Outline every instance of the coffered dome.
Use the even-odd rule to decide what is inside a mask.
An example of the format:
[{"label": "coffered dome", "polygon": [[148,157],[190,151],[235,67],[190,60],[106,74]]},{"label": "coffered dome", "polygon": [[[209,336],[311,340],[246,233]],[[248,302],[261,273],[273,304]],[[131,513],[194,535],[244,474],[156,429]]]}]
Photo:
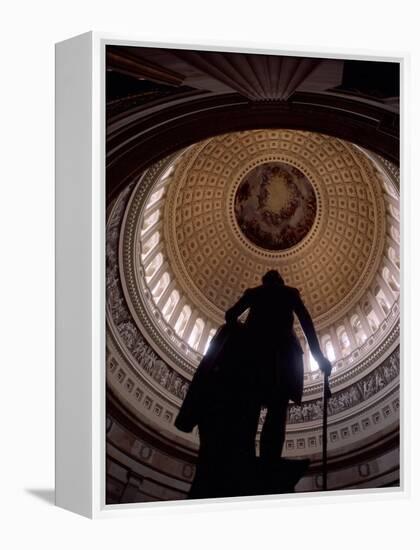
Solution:
[{"label": "coffered dome", "polygon": [[[331,137],[307,132],[284,130],[257,130],[223,135],[199,143],[158,163],[143,176],[132,193],[122,227],[120,246],[122,277],[128,303],[137,321],[151,336],[151,342],[174,368],[191,375],[216,329],[223,321],[224,311],[236,301],[246,288],[260,284],[261,277],[268,269],[279,269],[287,284],[298,288],[314,320],[325,351],[335,360],[343,359],[339,366],[344,367],[352,365],[350,353],[368,353],[366,341],[390,312],[398,317],[398,244],[396,211],[391,204],[398,201],[397,191],[384,164],[352,144]],[[317,379],[319,373],[307,349],[307,382]],[[297,331],[306,350],[302,333],[297,325]],[[273,220],[273,207],[281,218]]]},{"label": "coffered dome", "polygon": [[[281,272],[287,284],[298,288],[318,324],[338,317],[350,307],[363,291],[363,285],[369,284],[376,270],[382,252],[385,232],[385,211],[380,178],[373,165],[358,148],[339,140],[313,133],[282,130],[244,132],[217,137],[190,148],[179,162],[168,187],[163,218],[167,257],[183,290],[190,295],[195,306],[203,310],[216,322],[220,322],[223,313],[247,287],[258,285],[264,272],[275,267]],[[249,229],[242,229],[238,222],[238,196],[244,184],[256,171],[275,165],[288,168],[288,174],[298,173],[311,200],[317,203],[301,236],[293,226],[288,228],[292,239],[291,246],[282,246],[276,251],[267,238],[266,246],[249,239]],[[308,205],[309,199],[300,201]]]}]

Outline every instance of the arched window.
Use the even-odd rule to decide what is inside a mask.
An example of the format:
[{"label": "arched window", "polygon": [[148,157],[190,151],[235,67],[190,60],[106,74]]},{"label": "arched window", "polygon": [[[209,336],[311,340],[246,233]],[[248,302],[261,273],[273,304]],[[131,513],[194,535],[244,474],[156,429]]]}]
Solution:
[{"label": "arched window", "polygon": [[183,331],[184,331],[189,318],[191,314],[191,308],[187,305],[185,305],[182,310],[175,324],[174,329],[178,336],[182,337]]},{"label": "arched window", "polygon": [[400,267],[400,263],[399,258],[394,248],[393,247],[389,247],[388,250],[388,256],[389,258],[395,266],[399,269]]},{"label": "arched window", "polygon": [[162,314],[165,320],[168,322],[180,298],[179,293],[177,290],[173,290],[170,295],[163,308],[162,309]]},{"label": "arched window", "polygon": [[143,224],[142,233],[146,232],[149,228],[156,224],[159,219],[160,213],[159,209],[146,218],[145,219]]},{"label": "arched window", "polygon": [[388,208],[390,213],[391,213],[392,217],[399,222],[399,212],[392,204],[388,204]]},{"label": "arched window", "polygon": [[328,340],[326,344],[326,354],[329,360],[331,361],[335,361],[336,358],[335,353],[331,340]]},{"label": "arched window", "polygon": [[390,196],[395,197],[393,198],[399,199],[399,197],[393,186],[388,180],[384,180],[384,183],[386,190]]},{"label": "arched window", "polygon": [[330,361],[335,361],[336,358],[333,345],[329,334],[322,336],[321,343],[324,353]]},{"label": "arched window", "polygon": [[387,267],[384,267],[382,273],[384,279],[388,284],[392,291],[397,294],[399,293],[399,284],[391,273]]},{"label": "arched window", "polygon": [[194,349],[197,349],[198,344],[202,333],[204,328],[204,323],[202,319],[198,318],[195,322],[195,323],[188,340],[188,344]]},{"label": "arched window", "polygon": [[317,371],[319,369],[319,365],[318,364],[312,355],[313,354],[309,351],[308,350],[309,356],[309,367],[311,372]]},{"label": "arched window", "polygon": [[353,329],[356,339],[357,344],[360,346],[366,341],[367,337],[363,328],[360,320],[358,315],[354,314],[350,319],[350,323]]},{"label": "arched window", "polygon": [[165,180],[173,173],[174,169],[174,165],[172,165],[164,171],[160,178],[160,181],[164,181]]},{"label": "arched window", "polygon": [[146,281],[149,281],[157,271],[162,264],[163,262],[163,257],[160,253],[156,255],[156,256],[147,266],[145,271]]},{"label": "arched window", "polygon": [[373,311],[367,316],[367,319],[371,328],[372,331],[375,333],[378,327],[378,323],[377,318]]},{"label": "arched window", "polygon": [[212,339],[214,336],[216,332],[216,328],[215,330],[214,328],[210,330],[204,350],[204,354],[206,353],[208,349]]},{"label": "arched window", "polygon": [[146,213],[147,211],[147,209],[157,202],[163,195],[165,188],[163,187],[161,188],[152,194],[150,198],[146,208]]},{"label": "arched window", "polygon": [[400,234],[398,230],[393,226],[391,226],[390,231],[392,237],[399,245],[400,241]]},{"label": "arched window", "polygon": [[165,272],[152,290],[152,293],[155,300],[157,302],[170,283],[170,279],[169,274]]},{"label": "arched window", "polygon": [[153,235],[143,244],[142,249],[142,259],[143,259],[148,256],[149,253],[156,247],[159,242],[159,232],[157,231],[153,233]]},{"label": "arched window", "polygon": [[379,304],[385,315],[387,315],[390,309],[382,292],[382,295],[378,295],[377,298],[377,300]]},{"label": "arched window", "polygon": [[337,335],[343,355],[347,355],[351,352],[351,348],[349,339],[346,331],[344,326],[340,325],[337,330]]},{"label": "arched window", "polygon": [[365,314],[367,320],[371,328],[372,332],[376,332],[376,329],[377,331],[379,325],[379,321],[371,305],[366,301],[363,306],[363,311]]},{"label": "arched window", "polygon": [[378,303],[381,307],[386,316],[387,315],[390,309],[390,305],[382,289],[378,286],[376,286],[374,292],[376,299]]}]

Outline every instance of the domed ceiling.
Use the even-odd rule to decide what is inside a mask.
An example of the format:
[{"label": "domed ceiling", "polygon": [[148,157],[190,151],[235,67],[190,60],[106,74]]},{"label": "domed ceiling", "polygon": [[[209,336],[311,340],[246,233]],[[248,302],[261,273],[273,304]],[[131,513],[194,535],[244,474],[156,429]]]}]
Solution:
[{"label": "domed ceiling", "polygon": [[[298,288],[313,318],[322,349],[334,365],[330,381],[332,396],[328,404],[328,447],[331,488],[395,483],[399,472],[399,191],[398,164],[398,118],[390,104],[366,102],[366,93],[357,105],[348,94],[331,93],[331,63],[326,59],[313,81],[317,87],[323,74],[326,88],[321,94],[311,88],[289,90],[292,101],[257,101],[239,85],[223,92],[213,75],[214,62],[225,64],[234,57],[211,58],[201,75],[196,65],[207,59],[185,58],[185,51],[163,53],[145,48],[136,66],[141,69],[164,62],[163,76],[176,64],[194,89],[166,89],[153,96],[153,106],[137,94],[114,102],[107,127],[107,189],[106,286],[107,308],[106,342],[107,394],[107,470],[110,488],[118,477],[125,493],[137,487],[146,500],[184,496],[191,482],[199,441],[197,429],[186,435],[173,425],[196,369],[226,311],[248,287],[257,286],[268,269],[279,269],[287,284]],[[314,467],[300,490],[318,490],[323,443],[322,422],[322,377],[301,331],[295,326],[304,352],[304,393],[302,405],[289,404],[284,452],[287,458],[309,457]],[[359,147],[345,140],[296,128],[324,131],[358,143]],[[126,67],[124,56],[114,56],[113,68]],[[151,479],[158,484],[151,493]],[[296,129],[284,129],[285,123]]]},{"label": "domed ceiling", "polygon": [[[364,153],[355,146],[337,139],[309,132],[277,130],[243,132],[216,137],[191,147],[182,155],[166,185],[161,232],[164,255],[182,291],[196,308],[216,324],[222,323],[224,311],[234,303],[246,288],[260,284],[261,276],[269,269],[279,269],[287,284],[300,289],[303,298],[319,327],[340,318],[360,297],[376,272],[383,250],[385,231],[385,209],[380,175]],[[144,216],[144,204],[133,198],[132,222],[142,225]],[[142,271],[142,255],[137,255],[134,271]],[[141,249],[142,236],[140,229],[137,234],[137,248]],[[144,185],[138,187],[138,194],[144,195]]]},{"label": "domed ceiling", "polygon": [[[171,439],[182,437],[172,425],[195,370],[225,312],[247,288],[260,284],[261,276],[269,269],[279,269],[287,284],[298,287],[314,320],[322,349],[333,362],[331,414],[337,427],[334,443],[338,452],[350,433],[362,439],[375,431],[379,413],[390,426],[398,412],[399,270],[398,171],[394,166],[347,142],[323,135],[300,131],[267,129],[225,134],[198,143],[154,164],[136,181],[127,186],[110,208],[107,227],[108,379],[113,390],[136,417],[157,426]],[[297,334],[303,343],[305,380],[304,405],[289,407],[287,453],[318,452],[322,380],[301,334]],[[354,415],[363,415],[374,404],[381,409],[355,421]],[[183,435],[182,440],[196,444],[196,433]]]}]

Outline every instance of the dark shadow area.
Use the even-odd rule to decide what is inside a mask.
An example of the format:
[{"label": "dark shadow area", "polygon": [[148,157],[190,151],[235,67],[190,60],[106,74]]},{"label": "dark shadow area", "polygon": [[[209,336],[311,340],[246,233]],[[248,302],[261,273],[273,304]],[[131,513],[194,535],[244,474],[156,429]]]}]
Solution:
[{"label": "dark shadow area", "polygon": [[188,498],[192,499],[268,495],[293,493],[298,482],[304,475],[308,468],[310,463],[309,459],[293,460],[281,458],[275,461],[267,462],[258,457],[247,460],[228,460],[208,462],[200,461],[197,466],[196,474]]},{"label": "dark shadow area", "polygon": [[184,431],[191,431],[197,424],[200,436],[200,448],[195,477],[188,498],[194,499],[291,493],[309,466],[309,460],[289,460],[281,458],[266,460],[255,455],[255,440],[260,412],[259,396],[256,392],[256,374],[249,359],[244,352],[243,339],[245,335],[243,326],[238,325],[224,325],[219,331],[213,342],[212,349],[200,365],[176,422],[177,427]]},{"label": "dark shadow area", "polygon": [[51,505],[55,505],[55,489],[39,489],[25,488],[25,492]]}]

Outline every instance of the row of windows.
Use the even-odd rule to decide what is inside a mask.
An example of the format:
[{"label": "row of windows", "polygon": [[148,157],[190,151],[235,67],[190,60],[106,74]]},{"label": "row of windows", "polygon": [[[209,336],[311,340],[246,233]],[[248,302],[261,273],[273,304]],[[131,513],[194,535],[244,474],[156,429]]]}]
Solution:
[{"label": "row of windows", "polygon": [[[145,267],[145,278],[153,297],[154,302],[159,308],[166,323],[171,326],[177,335],[193,349],[204,354],[216,330],[200,316],[189,322],[193,313],[189,305],[181,302],[182,297],[176,288],[169,289],[171,282],[171,274],[163,267],[164,255],[157,249],[161,239],[160,225],[161,212],[160,207],[156,208],[157,203],[164,197],[166,186],[162,184],[151,196],[147,205],[141,233],[146,238],[142,244],[142,260]],[[377,331],[383,318],[387,316],[399,292],[399,284],[395,275],[399,272],[400,262],[397,247],[388,246],[386,252],[388,258],[395,269],[390,270],[385,264],[382,268],[381,275],[387,291],[378,284],[373,290],[375,305],[366,299],[361,305],[361,312],[364,318],[362,323],[359,314],[353,314],[349,319],[351,334],[349,335],[346,326],[341,325],[336,328],[331,328],[329,332],[321,336],[320,343],[324,353],[332,361],[349,355],[355,347],[362,346],[370,335]],[[390,225],[390,233],[395,245],[399,244],[399,232],[395,226]],[[309,371],[318,370],[318,365],[307,349]],[[399,221],[399,214],[392,204],[388,204],[388,211],[395,220]],[[171,169],[168,169],[161,181],[168,178]]]},{"label": "row of windows", "polygon": [[[142,245],[142,259],[145,265],[145,277],[148,284],[153,284],[150,288],[155,304],[160,306],[162,315],[165,320],[174,330],[179,337],[184,339],[187,344],[193,349],[201,353],[205,353],[211,340],[215,333],[215,328],[208,327],[206,334],[203,334],[205,329],[205,323],[203,319],[199,317],[195,320],[193,325],[186,335],[186,328],[192,314],[190,306],[186,304],[182,307],[180,311],[175,312],[176,308],[180,301],[181,297],[178,290],[173,289],[161,305],[160,301],[171,282],[171,278],[168,271],[164,271],[157,279],[155,276],[163,264],[163,254],[160,252],[154,255],[152,252],[156,248],[160,241],[160,234],[157,229]],[[146,217],[143,226],[142,233],[144,233],[159,221],[159,210],[150,216]],[[161,194],[154,201],[159,200]]]},{"label": "row of windows", "polygon": [[[355,343],[357,347],[362,346],[369,336],[377,331],[382,319],[388,315],[393,304],[399,293],[399,285],[395,278],[390,272],[386,266],[382,270],[382,276],[385,284],[387,284],[391,292],[385,293],[378,283],[374,289],[374,298],[383,314],[380,318],[373,304],[368,300],[364,301],[361,308],[366,323],[362,323],[359,314],[353,314],[349,320],[350,326]],[[351,342],[349,335],[344,324],[337,327],[335,336],[338,343],[339,349],[334,346],[331,334],[324,334],[321,338],[321,346],[324,352],[331,361],[338,360],[337,353],[344,357],[352,352],[354,347]],[[318,367],[312,357],[310,364],[312,370]]]},{"label": "row of windows", "polygon": [[[167,323],[172,325],[178,336],[182,338],[192,310],[188,305],[184,306],[175,319],[171,318],[180,299],[179,291],[174,288],[161,307],[162,315]],[[354,314],[350,319],[350,323],[357,346],[362,346],[368,337],[358,315]],[[156,305],[170,284],[170,274],[166,270],[155,283],[151,291]],[[366,301],[361,308],[373,334],[378,328],[381,320],[370,303]],[[204,327],[204,321],[198,317],[187,340],[190,347],[197,350]],[[337,339],[340,345],[340,351],[343,356],[348,355],[352,350],[350,339],[344,326],[340,326],[337,330]],[[374,296],[384,315],[387,316],[392,305],[391,301],[378,284],[374,290]],[[145,272],[147,283],[151,281],[163,263],[163,255],[159,252],[147,265]],[[383,279],[393,293],[398,294],[399,290],[399,284],[388,268],[384,267],[382,271]],[[333,362],[337,358],[330,335],[323,336],[321,344],[324,352]],[[396,259],[394,249],[389,248],[389,257],[398,268],[400,262]],[[317,367],[312,357],[309,364],[315,369]],[[155,232],[158,237],[154,239],[155,247],[159,241],[159,233]],[[208,347],[209,335],[204,350]]]},{"label": "row of windows", "polygon": [[[172,326],[178,336],[185,339],[191,348],[204,353],[216,329],[211,329],[205,338],[205,345],[198,349],[205,326],[204,320],[198,316],[188,334],[185,333],[188,322],[192,314],[191,307],[186,304],[174,315],[176,307],[180,301],[181,297],[178,290],[173,289],[161,305],[162,316],[168,324]],[[352,333],[356,346],[362,346],[370,334],[367,333],[367,325],[372,335],[377,330],[382,319],[371,303],[367,299],[362,305],[362,310],[367,324],[363,325],[358,314],[353,314],[349,320]],[[335,349],[331,335],[326,333],[321,339],[321,347],[331,361],[337,360],[336,351],[344,357],[353,351],[354,347],[344,325],[340,325],[336,331],[337,342],[340,346],[339,350]],[[393,304],[389,294],[385,294],[384,290],[377,284],[374,290],[374,297],[385,318],[388,315]],[[169,273],[165,271],[157,281],[151,290],[155,302],[157,305],[171,282]],[[383,278],[396,298],[399,291],[399,284],[386,266],[382,271]],[[150,281],[164,259],[160,253],[151,263],[153,265],[151,269],[149,264],[146,270],[146,281]],[[315,370],[317,366],[311,355],[310,360],[311,370]]]}]

